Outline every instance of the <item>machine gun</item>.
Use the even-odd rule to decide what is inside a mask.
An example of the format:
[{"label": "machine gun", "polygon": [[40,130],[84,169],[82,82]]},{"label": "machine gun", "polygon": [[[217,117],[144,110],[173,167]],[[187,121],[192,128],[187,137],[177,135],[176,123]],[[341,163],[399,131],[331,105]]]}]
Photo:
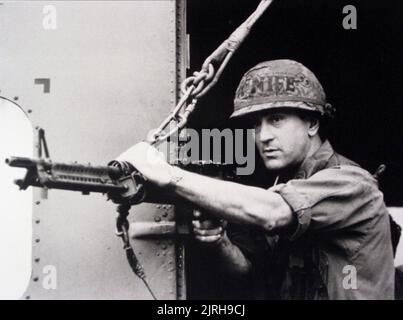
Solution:
[{"label": "machine gun", "polygon": [[30,186],[51,189],[58,189],[75,191],[79,191],[84,194],[95,193],[100,193],[105,194],[116,203],[121,204],[126,203],[131,205],[140,203],[145,200],[144,177],[127,162],[112,161],[106,166],[95,166],[72,163],[54,163],[50,160],[44,159],[36,159],[21,157],[11,157],[5,160],[10,167],[26,168],[27,172],[24,178],[15,180],[15,183],[19,186],[20,190],[25,190]]},{"label": "machine gun", "polygon": [[[158,190],[153,186],[147,183],[147,179],[129,163],[113,160],[106,166],[93,166],[89,164],[67,163],[52,162],[51,160],[42,158],[38,159],[23,157],[10,157],[5,160],[6,164],[12,167],[23,168],[27,169],[26,176],[22,179],[15,179],[15,184],[19,186],[20,190],[25,190],[30,186],[48,189],[54,189],[74,191],[78,191],[85,195],[92,193],[97,193],[106,194],[107,198],[117,204],[123,204],[131,206],[144,202],[155,203],[175,203],[179,200],[172,195],[165,194]],[[210,176],[218,177],[220,172],[221,178],[229,180],[234,180],[233,172],[234,168],[232,165],[207,161],[198,161],[184,164],[178,161],[178,166],[190,171]]]}]

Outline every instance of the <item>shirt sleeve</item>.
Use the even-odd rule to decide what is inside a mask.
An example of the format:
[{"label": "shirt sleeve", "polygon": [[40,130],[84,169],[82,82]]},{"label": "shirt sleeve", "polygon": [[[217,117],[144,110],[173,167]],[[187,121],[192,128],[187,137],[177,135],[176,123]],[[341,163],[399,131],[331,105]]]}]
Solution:
[{"label": "shirt sleeve", "polygon": [[372,200],[376,193],[381,194],[377,187],[376,181],[368,172],[361,168],[353,166],[339,166],[322,170],[316,173],[307,179],[302,180],[291,180],[284,184],[279,184],[268,190],[280,194],[285,201],[290,207],[297,218],[298,223],[295,231],[291,236],[291,240],[295,240],[309,230],[320,232],[331,231],[354,227],[372,218],[374,214],[373,210],[370,210]]}]

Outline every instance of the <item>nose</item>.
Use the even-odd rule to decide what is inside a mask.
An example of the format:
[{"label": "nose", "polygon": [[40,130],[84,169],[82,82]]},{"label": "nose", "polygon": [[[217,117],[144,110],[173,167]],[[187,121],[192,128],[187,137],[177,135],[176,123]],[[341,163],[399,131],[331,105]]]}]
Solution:
[{"label": "nose", "polygon": [[261,143],[267,143],[274,139],[274,137],[271,126],[265,121],[263,120],[260,125],[258,129],[258,138]]}]

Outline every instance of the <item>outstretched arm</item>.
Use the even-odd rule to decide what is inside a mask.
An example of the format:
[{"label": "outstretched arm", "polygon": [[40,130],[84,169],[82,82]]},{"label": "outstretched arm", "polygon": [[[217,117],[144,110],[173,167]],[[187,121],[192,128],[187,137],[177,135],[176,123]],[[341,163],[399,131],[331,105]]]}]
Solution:
[{"label": "outstretched arm", "polygon": [[271,231],[291,225],[294,221],[295,217],[292,213],[291,209],[281,196],[276,193],[260,188],[242,185],[237,183],[219,180],[192,173],[170,165],[164,160],[162,155],[147,143],[141,142],[128,150],[119,157],[119,160],[130,162],[138,170],[152,183],[159,187],[169,191],[201,208],[214,214],[219,217],[229,221],[252,226],[258,226],[262,228],[266,231]]}]

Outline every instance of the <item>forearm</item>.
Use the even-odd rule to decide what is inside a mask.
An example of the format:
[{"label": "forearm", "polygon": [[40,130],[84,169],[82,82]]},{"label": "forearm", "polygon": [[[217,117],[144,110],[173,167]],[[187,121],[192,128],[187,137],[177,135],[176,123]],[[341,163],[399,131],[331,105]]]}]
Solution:
[{"label": "forearm", "polygon": [[228,272],[232,276],[238,276],[242,277],[250,273],[251,269],[251,265],[250,261],[246,258],[240,249],[231,242],[225,232],[224,234],[218,243],[209,249],[213,251],[218,260],[220,269],[224,272]]},{"label": "forearm", "polygon": [[173,170],[174,182],[171,186],[171,190],[178,196],[185,199],[198,206],[224,219],[234,222],[252,226],[259,226],[268,231],[290,224],[292,217],[286,204],[284,207],[284,202],[279,195],[261,188],[247,186],[236,183],[215,179],[196,174],[177,168]]}]

